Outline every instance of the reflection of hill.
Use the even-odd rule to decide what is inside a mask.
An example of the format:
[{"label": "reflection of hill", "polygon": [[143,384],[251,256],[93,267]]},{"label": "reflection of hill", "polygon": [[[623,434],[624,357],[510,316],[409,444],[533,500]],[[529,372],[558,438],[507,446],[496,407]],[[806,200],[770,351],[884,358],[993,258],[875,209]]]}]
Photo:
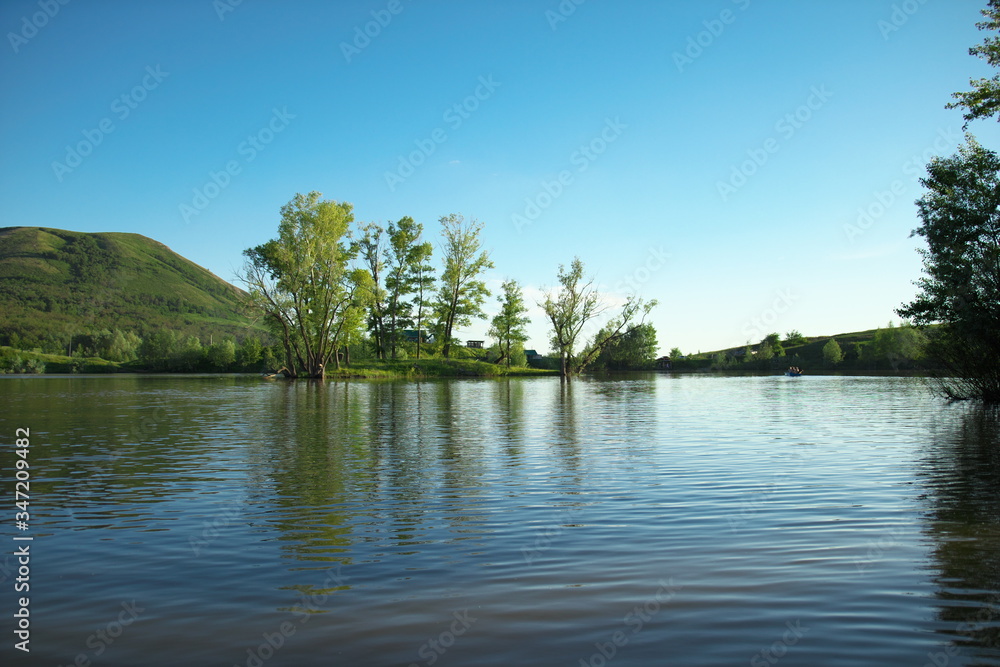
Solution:
[{"label": "reflection of hill", "polygon": [[1000,410],[973,406],[955,406],[955,418],[941,427],[924,463],[926,482],[931,503],[929,529],[935,545],[932,552],[938,572],[936,580],[940,602],[939,616],[946,625],[945,631],[967,656],[1000,658]]}]

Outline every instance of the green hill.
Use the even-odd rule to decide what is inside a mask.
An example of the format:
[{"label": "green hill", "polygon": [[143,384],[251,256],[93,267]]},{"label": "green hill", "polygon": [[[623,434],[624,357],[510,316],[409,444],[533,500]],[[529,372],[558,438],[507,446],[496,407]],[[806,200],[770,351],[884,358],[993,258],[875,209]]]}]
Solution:
[{"label": "green hill", "polygon": [[[804,337],[797,343],[782,342],[782,355],[760,360],[756,356],[761,347],[759,343],[750,346],[754,356],[745,362],[747,345],[688,356],[673,365],[676,370],[783,370],[793,365],[815,372],[830,371],[907,371],[924,369],[927,361],[922,354],[927,335],[932,335],[934,326],[921,331],[905,326],[843,333],[830,336]],[[842,360],[835,364],[827,363],[822,350],[831,339],[835,339],[842,352]]]},{"label": "green hill", "polygon": [[145,337],[163,329],[198,336],[207,342],[211,336],[246,336],[248,321],[239,308],[240,290],[176,253],[164,245],[141,235],[124,233],[84,233],[37,227],[0,227],[0,343],[26,349],[65,350],[72,337],[96,333],[103,330],[118,329]]}]

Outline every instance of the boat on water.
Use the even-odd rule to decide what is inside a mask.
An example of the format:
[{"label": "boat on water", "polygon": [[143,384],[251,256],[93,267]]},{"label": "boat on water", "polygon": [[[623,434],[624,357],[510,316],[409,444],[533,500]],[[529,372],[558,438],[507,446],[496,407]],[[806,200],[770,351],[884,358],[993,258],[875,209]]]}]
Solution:
[{"label": "boat on water", "polygon": [[803,374],[799,367],[791,366],[785,373],[786,376],[793,377],[799,377]]}]

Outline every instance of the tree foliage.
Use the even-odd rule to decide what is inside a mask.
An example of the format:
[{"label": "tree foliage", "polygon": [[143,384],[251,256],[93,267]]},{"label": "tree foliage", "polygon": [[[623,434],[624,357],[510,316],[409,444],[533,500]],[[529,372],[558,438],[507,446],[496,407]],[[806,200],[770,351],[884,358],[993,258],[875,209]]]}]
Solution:
[{"label": "tree foliage", "polygon": [[559,265],[558,280],[562,287],[557,291],[549,291],[541,305],[552,326],[551,343],[559,358],[562,377],[567,378],[580,373],[610,344],[614,343],[636,326],[642,323],[650,311],[657,304],[655,300],[647,302],[633,295],[628,297],[619,314],[598,332],[579,357],[575,353],[579,337],[584,327],[608,308],[601,300],[593,278],[584,277],[584,265],[577,256],[568,267]]},{"label": "tree foliage", "polygon": [[[414,309],[422,304],[416,303],[424,280],[424,269],[432,254],[433,248],[429,242],[420,242],[423,230],[423,226],[407,216],[388,228],[389,245],[386,251],[386,261],[387,325],[389,336],[390,355],[393,359],[397,358],[397,351],[402,340],[404,329],[415,325]],[[416,299],[411,302],[410,295],[416,295]]]},{"label": "tree foliage", "polygon": [[449,357],[453,341],[453,331],[455,327],[470,326],[473,317],[486,318],[482,306],[489,293],[484,281],[480,277],[485,270],[494,266],[487,251],[483,250],[479,235],[484,225],[473,219],[467,223],[462,215],[451,214],[440,219],[442,227],[444,264],[436,305],[443,356]]},{"label": "tree foliage", "polygon": [[[1000,113],[1000,73],[990,78],[970,79],[971,90],[966,92],[957,92],[952,95],[957,101],[948,104],[946,108],[962,108],[966,110],[964,117],[967,127],[969,122],[981,118],[987,118]],[[970,48],[970,54],[979,57],[993,67],[1000,67],[1000,36],[994,34],[985,38],[982,44]],[[987,9],[981,11],[987,20],[977,23],[979,30],[1000,31],[1000,0],[990,0]]]},{"label": "tree foliage", "polygon": [[927,166],[928,176],[920,181],[927,191],[917,203],[922,224],[912,233],[925,239],[928,248],[922,249],[924,276],[916,283],[920,291],[914,300],[896,312],[920,325],[938,322],[943,325],[930,340],[928,350],[957,380],[942,383],[944,393],[954,398],[977,398],[1000,403],[1000,244],[1000,159],[995,152],[985,149],[970,136],[955,156],[936,158]]},{"label": "tree foliage", "polygon": [[595,365],[608,370],[634,370],[647,369],[651,367],[656,358],[658,347],[655,327],[647,322],[630,328],[622,335],[608,343],[597,356]]},{"label": "tree foliage", "polygon": [[829,366],[834,366],[840,363],[843,359],[843,353],[839,344],[835,338],[831,338],[823,347],[822,352],[824,363]]},{"label": "tree foliage", "polygon": [[317,191],[306,195],[298,194],[282,208],[277,238],[245,251],[246,261],[240,277],[249,292],[248,304],[270,325],[284,348],[286,373],[291,377],[304,376],[322,378],[329,363],[334,359],[339,369],[338,350],[343,342],[345,327],[357,321],[357,312],[362,306],[359,292],[369,289],[370,276],[363,270],[351,270],[350,263],[357,253],[357,247],[350,242],[350,225],[353,221],[352,205],[322,199]]},{"label": "tree foliage", "polygon": [[530,323],[530,319],[525,314],[528,310],[524,302],[523,294],[520,286],[516,280],[509,280],[502,283],[501,311],[493,318],[488,335],[496,339],[501,355],[497,362],[505,361],[507,367],[511,366],[513,349],[518,344],[522,344],[528,340],[525,327]]}]

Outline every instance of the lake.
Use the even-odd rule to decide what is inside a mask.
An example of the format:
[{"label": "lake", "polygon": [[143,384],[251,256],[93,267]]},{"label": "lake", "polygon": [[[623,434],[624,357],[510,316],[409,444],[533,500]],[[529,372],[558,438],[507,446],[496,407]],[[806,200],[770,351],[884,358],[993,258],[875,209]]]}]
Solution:
[{"label": "lake", "polygon": [[[254,377],[79,376],[0,379],[3,486],[4,492],[0,662],[6,665],[221,665],[227,666],[433,665],[777,665],[1000,665],[1000,419],[995,411],[941,402],[918,377],[738,377],[637,374],[562,383],[556,377],[422,381],[270,382]],[[17,428],[30,429],[30,517],[27,531],[15,528],[15,432]],[[15,649],[15,615],[23,595],[30,595],[30,655]],[[15,593],[19,547],[30,546],[30,592]]]}]

